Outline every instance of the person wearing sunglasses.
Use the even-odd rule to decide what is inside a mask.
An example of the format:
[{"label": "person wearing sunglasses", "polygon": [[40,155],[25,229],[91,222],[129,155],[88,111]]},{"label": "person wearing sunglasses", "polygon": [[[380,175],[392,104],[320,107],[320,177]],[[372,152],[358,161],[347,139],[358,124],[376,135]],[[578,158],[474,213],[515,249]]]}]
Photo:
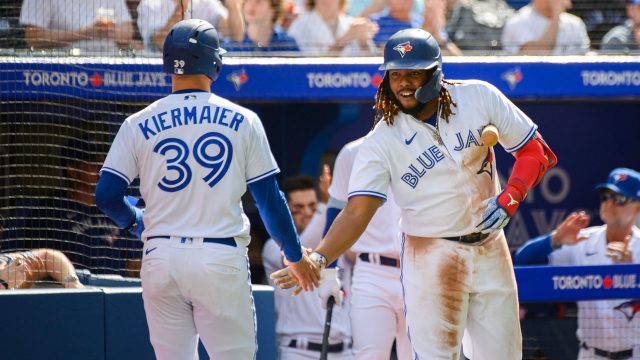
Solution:
[{"label": "person wearing sunglasses", "polygon": [[[609,175],[606,182],[596,186],[600,197],[600,206],[599,215],[605,225],[588,227],[590,217],[583,211],[572,213],[550,233],[528,241],[514,255],[514,265],[533,265],[547,262],[551,265],[603,265],[621,263],[640,263],[640,230],[635,224],[640,214],[640,173],[631,169],[623,168],[616,168]],[[578,325],[577,336],[580,346],[578,359],[640,359],[640,300],[622,299],[610,299],[612,300],[578,301]]]}]

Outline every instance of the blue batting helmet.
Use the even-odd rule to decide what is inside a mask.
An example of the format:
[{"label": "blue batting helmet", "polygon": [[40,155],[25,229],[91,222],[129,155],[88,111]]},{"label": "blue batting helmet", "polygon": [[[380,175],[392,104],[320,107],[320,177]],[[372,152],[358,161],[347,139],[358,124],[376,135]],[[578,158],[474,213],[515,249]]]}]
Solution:
[{"label": "blue batting helmet", "polygon": [[208,76],[212,81],[216,80],[221,70],[222,64],[222,55],[227,51],[221,48],[218,33],[214,27],[206,21],[197,19],[189,19],[178,22],[174,25],[166,37],[163,47],[163,57],[164,71],[171,74],[184,75],[204,74]]},{"label": "blue batting helmet", "polygon": [[442,66],[442,56],[440,48],[437,42],[431,34],[421,29],[405,29],[397,32],[389,38],[384,48],[384,62],[379,68],[379,70],[394,70],[415,69],[426,70],[435,69],[432,78],[424,85],[416,91],[416,96],[417,100],[423,103],[427,103],[437,96],[441,88],[441,82],[443,77]]}]

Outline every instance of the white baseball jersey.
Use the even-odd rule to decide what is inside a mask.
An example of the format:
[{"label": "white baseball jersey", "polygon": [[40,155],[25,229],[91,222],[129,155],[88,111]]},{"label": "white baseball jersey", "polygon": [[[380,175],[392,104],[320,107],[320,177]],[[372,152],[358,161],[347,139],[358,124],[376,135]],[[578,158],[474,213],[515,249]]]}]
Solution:
[{"label": "white baseball jersey", "polygon": [[249,110],[209,92],[189,92],[169,95],[126,119],[115,138],[101,171],[113,173],[129,183],[136,177],[140,176],[140,191],[147,205],[144,216],[145,229],[142,238],[168,235],[190,237],[236,237],[249,238],[249,222],[243,211],[240,198],[245,192],[248,184],[280,171],[271,153],[263,127],[257,115]]},{"label": "white baseball jersey", "polygon": [[[611,299],[613,300],[578,301],[578,325],[577,336],[579,340],[585,342],[590,347],[594,347],[609,351],[619,351],[636,348],[633,359],[640,359],[640,329],[640,318],[637,299]],[[608,265],[613,264],[612,260],[606,256],[607,243],[606,238],[606,225],[584,229],[579,235],[588,238],[573,245],[565,245],[549,254],[550,264],[557,265]],[[632,250],[633,258],[636,263],[640,262],[640,229],[634,226],[628,247]]]},{"label": "white baseball jersey", "polygon": [[[377,211],[364,232],[356,243],[350,249],[357,253],[375,253],[389,257],[398,258],[400,246],[398,234],[399,234],[399,227],[398,220],[400,216],[400,210],[394,202],[392,198],[392,194],[389,194],[390,199],[383,204]],[[330,196],[345,203],[348,199],[348,189],[349,181],[354,164],[356,156],[365,138],[360,138],[345,145],[338,155],[335,162],[333,173],[332,183],[329,189]]]},{"label": "white baseball jersey", "polygon": [[[525,43],[541,39],[551,23],[551,20],[537,12],[530,4],[519,9],[518,12],[508,19],[502,31],[501,40],[504,50],[509,54],[514,55],[518,53]],[[563,11],[559,17],[559,24],[555,41],[554,49],[548,52],[554,55],[585,55],[589,50],[590,42],[584,21],[578,17]]]},{"label": "white baseball jersey", "polygon": [[366,137],[356,158],[353,173],[359,175],[351,177],[349,187],[349,196],[367,195],[386,199],[389,186],[401,210],[400,228],[404,233],[424,237],[439,237],[458,236],[476,232],[484,209],[480,205],[482,201],[498,194],[500,190],[492,148],[483,146],[480,134],[483,127],[489,124],[495,125],[500,131],[500,144],[509,152],[517,151],[535,134],[537,127],[528,117],[491,84],[475,80],[464,80],[452,85],[445,84],[457,106],[453,108],[453,114],[447,123],[443,118],[438,119],[439,134],[444,144],[439,144],[435,134],[436,128],[402,112],[397,115],[392,127],[381,121]]}]

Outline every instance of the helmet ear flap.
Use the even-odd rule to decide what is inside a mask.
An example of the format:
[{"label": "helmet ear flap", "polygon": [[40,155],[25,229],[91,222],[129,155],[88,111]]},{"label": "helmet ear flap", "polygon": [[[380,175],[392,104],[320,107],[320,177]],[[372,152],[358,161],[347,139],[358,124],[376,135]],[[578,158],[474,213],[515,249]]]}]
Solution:
[{"label": "helmet ear flap", "polygon": [[443,71],[437,66],[430,80],[415,92],[415,96],[417,100],[421,103],[427,103],[434,99],[439,93],[442,87]]}]

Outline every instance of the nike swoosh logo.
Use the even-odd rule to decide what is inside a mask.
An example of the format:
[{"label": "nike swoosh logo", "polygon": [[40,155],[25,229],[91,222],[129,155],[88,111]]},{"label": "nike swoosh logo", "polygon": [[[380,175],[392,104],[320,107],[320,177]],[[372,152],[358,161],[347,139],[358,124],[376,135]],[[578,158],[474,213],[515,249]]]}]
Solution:
[{"label": "nike swoosh logo", "polygon": [[592,256],[597,254],[597,252],[586,252],[585,255],[588,256]]},{"label": "nike swoosh logo", "polygon": [[405,139],[405,143],[406,145],[410,145],[417,134],[417,133],[418,132],[414,133],[412,137],[408,139]]},{"label": "nike swoosh logo", "polygon": [[156,247],[149,249],[145,250],[145,255],[147,255],[153,251],[157,249],[157,247]]}]

